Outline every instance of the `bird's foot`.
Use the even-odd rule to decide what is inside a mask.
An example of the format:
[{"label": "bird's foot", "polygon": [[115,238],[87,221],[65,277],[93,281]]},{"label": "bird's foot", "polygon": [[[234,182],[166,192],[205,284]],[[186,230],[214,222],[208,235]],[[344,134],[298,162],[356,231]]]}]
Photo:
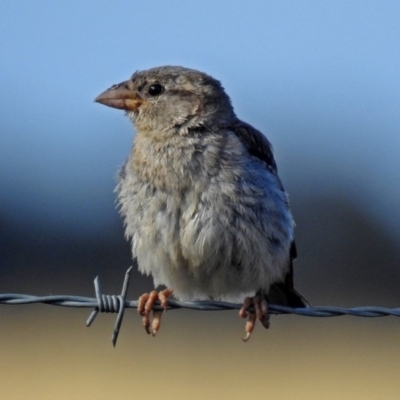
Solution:
[{"label": "bird's foot", "polygon": [[[158,300],[160,301],[161,305],[166,312],[167,310],[168,302],[168,298],[174,291],[170,289],[166,289],[159,292],[155,291],[151,291],[150,293],[145,293],[139,297],[137,310],[139,314],[143,317],[142,320],[143,325],[147,333],[155,336],[160,328],[162,311],[153,311],[154,304]],[[150,320],[150,315],[153,310],[151,322]]]},{"label": "bird's foot", "polygon": [[[268,329],[270,324],[269,319],[268,304],[264,297],[262,293],[258,293],[253,297],[246,297],[244,301],[243,305],[239,312],[239,316],[243,318],[249,317],[245,327],[246,333],[245,337],[241,339],[245,342],[248,341],[255,326],[257,318],[261,322],[264,327]],[[253,305],[254,311],[250,312],[247,310]]]}]

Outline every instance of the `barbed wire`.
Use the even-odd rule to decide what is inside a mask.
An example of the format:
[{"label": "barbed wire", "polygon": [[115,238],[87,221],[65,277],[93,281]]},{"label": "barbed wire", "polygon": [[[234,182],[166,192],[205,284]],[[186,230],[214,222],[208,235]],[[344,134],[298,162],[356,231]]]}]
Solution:
[{"label": "barbed wire", "polygon": [[[65,307],[88,308],[94,308],[86,322],[88,327],[92,324],[99,312],[112,313],[118,313],[115,324],[111,340],[114,346],[116,345],[124,314],[126,308],[138,308],[138,301],[126,300],[132,266],[126,272],[121,293],[120,295],[103,295],[99,277],[95,278],[94,283],[96,298],[80,296],[68,295],[35,296],[31,295],[10,293],[11,294],[0,294],[0,304],[16,305],[41,303],[45,304]],[[393,316],[400,317],[400,308],[388,308],[372,306],[366,306],[350,308],[327,306],[315,306],[303,308],[293,308],[281,305],[269,304],[268,309],[270,314],[291,314],[312,317],[323,317],[352,316],[372,318],[370,317],[378,317]],[[242,304],[218,301],[207,300],[188,302],[184,302],[173,300],[168,300],[168,310],[183,309],[210,311],[239,310],[242,306]],[[157,301],[153,308],[156,312],[164,310]]]}]

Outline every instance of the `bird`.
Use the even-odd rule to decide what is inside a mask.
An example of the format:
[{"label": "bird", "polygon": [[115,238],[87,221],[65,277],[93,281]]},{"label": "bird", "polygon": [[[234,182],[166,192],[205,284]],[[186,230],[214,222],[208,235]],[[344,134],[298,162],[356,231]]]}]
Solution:
[{"label": "bird", "polygon": [[137,260],[139,271],[153,277],[155,288],[162,285],[167,289],[143,294],[138,300],[138,312],[142,316],[144,329],[154,336],[160,328],[162,312],[151,310],[158,299],[163,309],[167,310],[168,300],[172,295],[180,301],[206,300],[235,301],[244,304],[239,312],[240,317],[247,318],[244,341],[248,341],[258,319],[265,328],[269,327],[268,302],[295,307],[306,307],[308,302],[293,286],[293,263],[297,255],[294,234],[294,221],[289,207],[288,196],[279,177],[271,143],[264,134],[236,116],[230,98],[219,81],[206,73],[186,67],[166,65],[135,72],[128,80],[112,86],[97,97],[95,102],[124,111],[132,122],[136,132],[130,154],[120,170],[116,190],[120,212],[124,220],[125,236],[131,243],[133,258]]}]

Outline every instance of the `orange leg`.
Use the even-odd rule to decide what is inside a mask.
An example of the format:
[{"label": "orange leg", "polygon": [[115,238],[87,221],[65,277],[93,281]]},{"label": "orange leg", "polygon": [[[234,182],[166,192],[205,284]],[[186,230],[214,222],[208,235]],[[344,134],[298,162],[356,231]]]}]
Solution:
[{"label": "orange leg", "polygon": [[142,320],[143,325],[147,333],[155,336],[160,328],[162,311],[153,311],[152,317],[153,315],[152,321],[150,321],[150,313],[152,312],[154,304],[158,299],[165,311],[167,311],[168,301],[168,297],[172,294],[173,290],[169,289],[166,289],[160,292],[153,291],[149,293],[145,293],[139,297],[137,310],[139,314],[143,317]]},{"label": "orange leg", "polygon": [[[253,297],[246,297],[244,301],[243,305],[239,312],[239,316],[242,318],[248,318],[245,328],[246,334],[242,341],[248,341],[254,329],[257,318],[265,328],[269,328],[270,323],[269,322],[268,304],[264,297],[262,293],[258,293]],[[252,305],[254,309],[254,312],[249,312],[248,310]]]}]

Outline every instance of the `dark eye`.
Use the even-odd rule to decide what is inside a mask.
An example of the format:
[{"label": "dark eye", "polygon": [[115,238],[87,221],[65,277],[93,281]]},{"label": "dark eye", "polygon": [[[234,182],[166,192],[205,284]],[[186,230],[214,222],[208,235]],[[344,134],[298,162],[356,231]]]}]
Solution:
[{"label": "dark eye", "polygon": [[149,86],[148,91],[149,95],[153,96],[157,96],[161,94],[164,90],[164,87],[160,84],[153,84]]}]

